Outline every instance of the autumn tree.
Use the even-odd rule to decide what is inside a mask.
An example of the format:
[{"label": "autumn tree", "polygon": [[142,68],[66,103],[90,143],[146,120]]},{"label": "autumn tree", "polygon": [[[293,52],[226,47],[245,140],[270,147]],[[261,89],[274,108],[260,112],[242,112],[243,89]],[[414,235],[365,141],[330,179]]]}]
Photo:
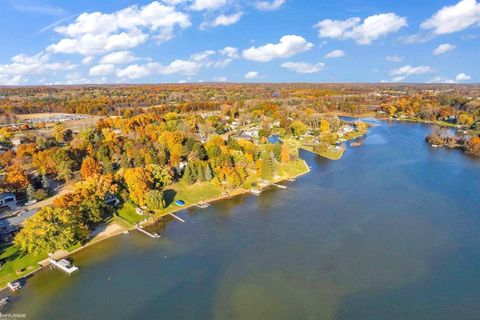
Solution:
[{"label": "autumn tree", "polygon": [[145,196],[150,190],[152,186],[154,181],[152,176],[149,171],[141,167],[137,167],[135,168],[130,168],[125,170],[124,177],[125,182],[129,191],[131,200],[142,207],[145,203]]},{"label": "autumn tree", "polygon": [[8,187],[13,189],[17,191],[25,189],[28,186],[29,182],[26,172],[19,167],[14,165],[10,167],[6,170],[5,181]]},{"label": "autumn tree", "polygon": [[101,173],[101,167],[99,163],[93,158],[89,156],[87,156],[83,161],[81,167],[81,174],[84,179],[97,175]]},{"label": "autumn tree", "polygon": [[308,127],[302,122],[298,120],[297,120],[293,122],[291,126],[292,132],[296,137],[299,137],[303,135],[308,131]]},{"label": "autumn tree", "polygon": [[47,253],[62,249],[66,249],[86,239],[88,235],[88,228],[81,222],[81,217],[73,213],[69,210],[61,208],[43,207],[33,216],[25,220],[24,226],[21,230],[15,237],[14,242],[22,251],[35,254]]}]

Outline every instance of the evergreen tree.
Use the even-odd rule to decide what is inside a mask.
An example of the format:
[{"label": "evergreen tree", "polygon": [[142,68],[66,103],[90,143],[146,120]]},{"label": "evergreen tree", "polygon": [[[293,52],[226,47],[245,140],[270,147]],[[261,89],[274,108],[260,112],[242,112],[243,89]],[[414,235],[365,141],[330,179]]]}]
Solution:
[{"label": "evergreen tree", "polygon": [[205,167],[204,176],[206,181],[210,181],[213,180],[214,176],[214,174],[212,169],[210,165],[211,164],[207,162],[205,165]]},{"label": "evergreen tree", "polygon": [[33,184],[29,184],[26,189],[26,192],[28,200],[31,201],[35,199],[35,188],[31,185]]},{"label": "evergreen tree", "polygon": [[41,184],[42,182],[42,187],[44,190],[48,190],[49,188],[49,181],[47,177],[45,176],[47,175],[42,175],[42,179]]}]

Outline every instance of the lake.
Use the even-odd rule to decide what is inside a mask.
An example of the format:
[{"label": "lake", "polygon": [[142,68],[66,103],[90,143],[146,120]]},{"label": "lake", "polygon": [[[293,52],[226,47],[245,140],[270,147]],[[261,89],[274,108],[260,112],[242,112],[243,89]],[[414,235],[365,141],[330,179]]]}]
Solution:
[{"label": "lake", "polygon": [[421,319],[480,319],[480,162],[456,150],[433,149],[423,141],[432,129],[428,125],[418,124],[377,122],[364,139],[361,147],[349,147],[341,161],[330,161],[307,152],[300,153],[312,168],[310,173],[286,184],[288,189],[271,188],[258,196],[246,195],[218,202],[207,209],[191,209],[178,213],[186,222],[173,221],[152,228],[163,237],[154,240],[136,231],[107,240],[72,256],[80,271],[70,277],[50,268],[38,272],[14,298],[7,313],[24,313],[30,319],[348,319],[356,320]]}]

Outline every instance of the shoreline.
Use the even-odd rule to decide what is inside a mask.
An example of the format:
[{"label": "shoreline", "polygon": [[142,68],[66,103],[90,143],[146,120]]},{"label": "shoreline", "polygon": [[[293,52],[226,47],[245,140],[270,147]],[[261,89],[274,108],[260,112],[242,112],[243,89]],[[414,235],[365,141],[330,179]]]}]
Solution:
[{"label": "shoreline", "polygon": [[[171,213],[176,213],[196,206],[203,202],[207,202],[209,203],[223,200],[227,200],[234,197],[250,193],[250,190],[242,188],[241,189],[237,189],[226,195],[210,199],[208,199],[183,207],[179,207],[154,219],[155,220],[138,223],[141,227],[150,226],[158,222],[158,221]],[[108,239],[110,239],[124,233],[125,231],[129,232],[135,230],[135,226],[132,225],[127,221],[119,216],[114,216],[122,221],[129,224],[128,228],[120,225],[119,223],[114,221],[106,225],[106,229],[107,227],[115,224],[122,228],[121,229],[107,234],[99,239],[92,238],[92,240],[83,245],[69,252],[60,258],[66,258],[82,250]],[[273,180],[267,185],[259,188],[259,190],[264,190],[276,183],[291,180],[307,174],[311,171],[310,167],[304,159],[301,159],[305,167],[305,171],[297,174],[286,177],[282,177]],[[38,267],[37,268],[22,276],[16,279],[27,279],[39,271],[47,267],[49,264],[43,266],[39,264],[42,260],[37,263]],[[2,297],[5,291],[9,292],[8,283],[4,287],[0,288],[0,292]],[[9,280],[14,281],[15,279]]]}]

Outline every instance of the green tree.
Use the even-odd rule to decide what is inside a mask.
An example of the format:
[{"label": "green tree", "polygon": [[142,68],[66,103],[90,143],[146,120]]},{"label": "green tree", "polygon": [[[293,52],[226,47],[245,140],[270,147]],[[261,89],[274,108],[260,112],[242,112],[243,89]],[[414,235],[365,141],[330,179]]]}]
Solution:
[{"label": "green tree", "polygon": [[165,206],[165,202],[163,192],[158,190],[151,190],[146,194],[145,199],[145,203],[148,209],[153,210],[151,211],[163,209]]}]

